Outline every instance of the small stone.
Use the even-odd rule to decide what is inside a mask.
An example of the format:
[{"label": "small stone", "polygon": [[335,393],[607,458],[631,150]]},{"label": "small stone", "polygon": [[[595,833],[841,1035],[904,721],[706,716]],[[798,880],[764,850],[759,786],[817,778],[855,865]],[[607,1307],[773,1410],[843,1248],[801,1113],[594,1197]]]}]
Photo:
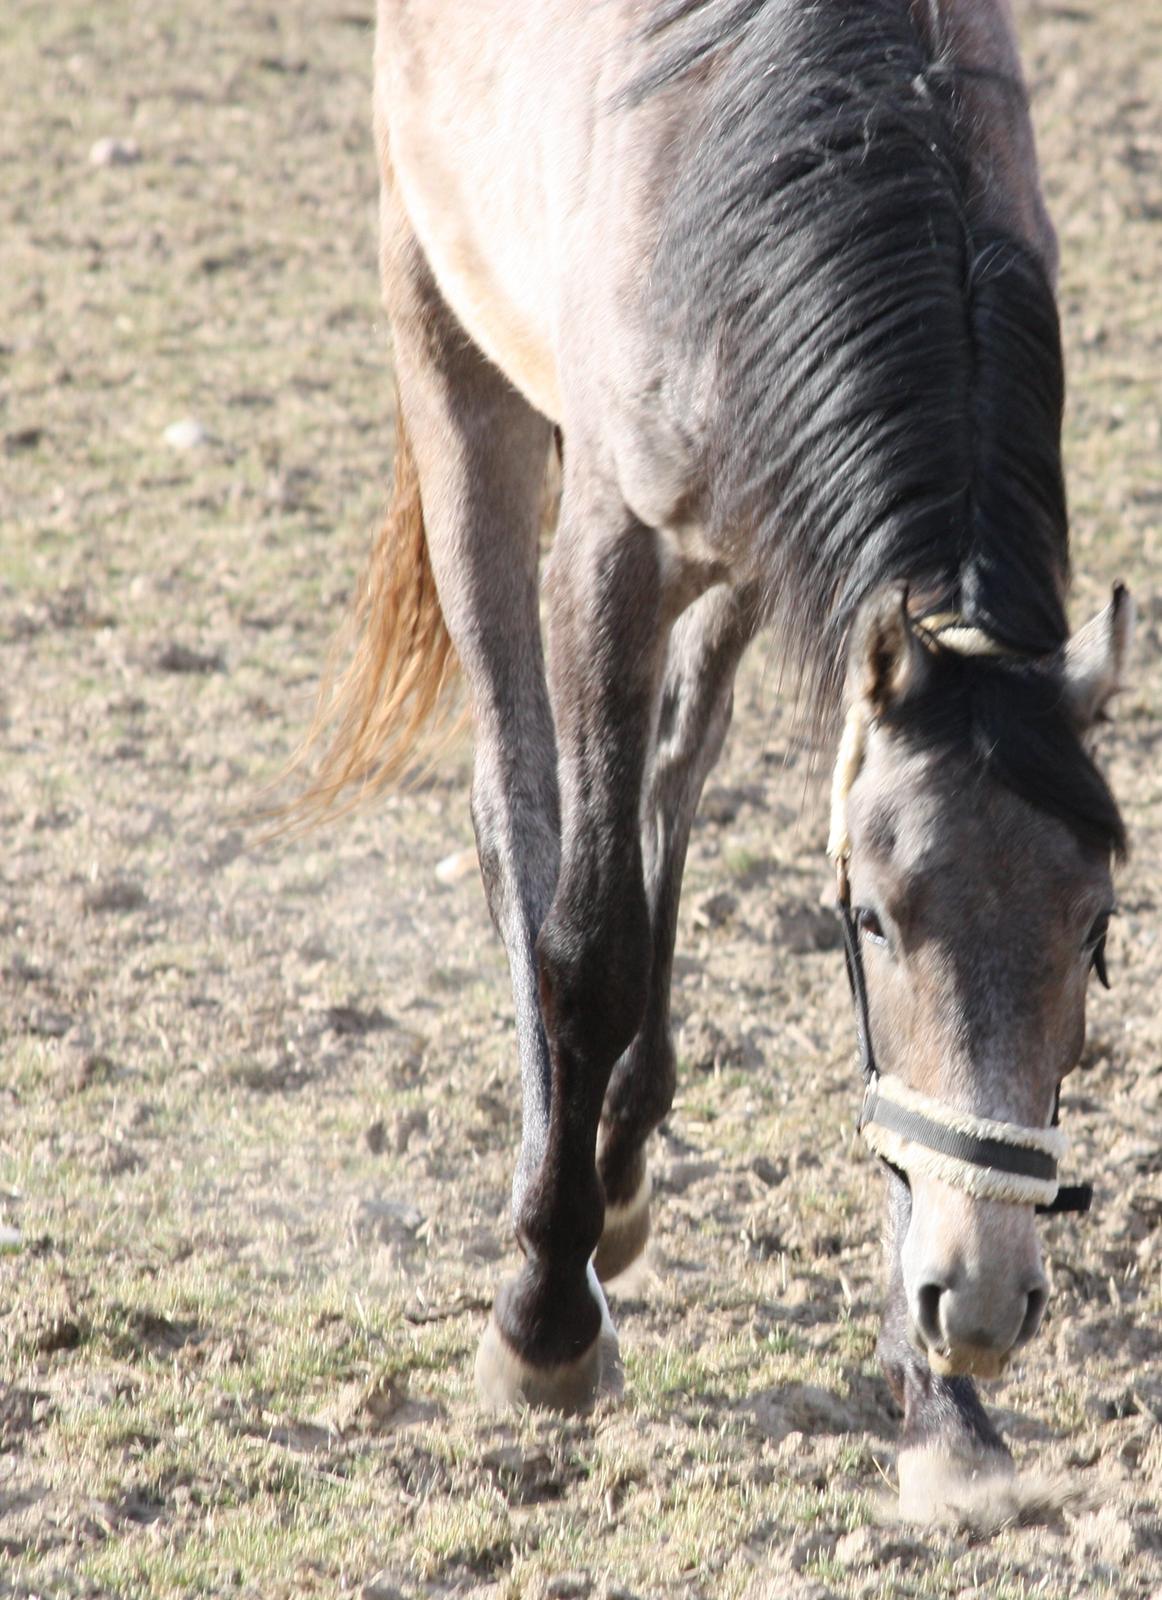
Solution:
[{"label": "small stone", "polygon": [[8,1225],[0,1225],[0,1255],[18,1252],[22,1248],[23,1238],[20,1228]]},{"label": "small stone", "polygon": [[185,451],[203,447],[211,441],[211,435],[202,423],[194,418],[188,417],[176,421],[167,426],[163,434],[164,442],[172,448]]},{"label": "small stone", "polygon": [[104,137],[97,140],[91,147],[89,153],[90,164],[96,167],[126,166],[136,164],[141,158],[141,151],[138,142],[131,138]]},{"label": "small stone", "polygon": [[31,961],[20,952],[15,952],[8,966],[0,970],[3,976],[16,982],[27,983],[37,982],[46,976],[45,970]]},{"label": "small stone", "polygon": [[32,1036],[47,1038],[63,1038],[73,1026],[73,1018],[62,1012],[46,1009],[34,1011],[28,1021],[28,1031]]},{"label": "small stone", "polygon": [[426,1133],[429,1125],[427,1111],[421,1108],[413,1108],[398,1115],[393,1121],[392,1140],[394,1151],[398,1156],[407,1153],[413,1134]]},{"label": "small stone", "polygon": [[10,453],[34,449],[38,447],[45,437],[45,430],[39,426],[31,425],[12,430],[5,434],[4,442],[6,451]]},{"label": "small stone", "polygon": [[435,868],[435,875],[438,882],[445,885],[451,885],[461,881],[467,877],[475,870],[477,863],[477,854],[475,848],[471,847],[456,852],[442,859]]},{"label": "small stone", "polygon": [[20,1437],[43,1425],[54,1414],[51,1396],[45,1391],[10,1387],[0,1382],[0,1449],[9,1450]]},{"label": "small stone", "polygon": [[326,1026],[340,1036],[361,1036],[388,1029],[392,1025],[390,1020],[377,1006],[368,1009],[350,1003],[327,1008],[323,1014]]},{"label": "small stone", "polygon": [[738,902],[736,897],[725,891],[721,891],[704,897],[695,906],[693,920],[695,926],[702,929],[710,929],[724,926],[738,909]]},{"label": "small stone", "polygon": [[785,1158],[780,1158],[777,1162],[759,1154],[750,1162],[750,1170],[766,1187],[774,1187],[782,1183],[788,1175],[789,1165]]},{"label": "small stone", "polygon": [[371,1155],[381,1155],[387,1147],[387,1135],[385,1122],[381,1119],[377,1119],[364,1131],[364,1142]]}]

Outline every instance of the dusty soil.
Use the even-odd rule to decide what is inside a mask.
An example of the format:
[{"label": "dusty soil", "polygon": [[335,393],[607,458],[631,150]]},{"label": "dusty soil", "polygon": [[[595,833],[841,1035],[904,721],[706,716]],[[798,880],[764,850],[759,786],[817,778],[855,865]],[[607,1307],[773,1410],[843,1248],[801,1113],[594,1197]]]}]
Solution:
[{"label": "dusty soil", "polygon": [[1103,747],[1134,838],[1111,949],[1112,994],[1094,993],[1086,1058],[1063,1103],[1077,1170],[1098,1184],[1093,1215],[1045,1225],[1055,1290],[1044,1333],[991,1398],[1030,1485],[1021,1515],[931,1532],[891,1524],[894,1412],[872,1358],[879,1300],[879,1180],[850,1135],[856,1094],[847,996],[824,893],[823,809],[761,645],[743,674],[736,725],[693,840],[676,981],[682,1067],[678,1102],[656,1142],[656,1234],[646,1270],[616,1300],[628,1394],[581,1422],[481,1420],[471,1394],[471,1355],[512,1246],[505,1216],[518,1106],[505,969],[473,871],[442,883],[435,866],[470,845],[464,750],[418,791],[298,844],[260,848],[241,813],[292,751],[383,497],[391,451],[389,356],[376,298],[367,5],[345,0],[179,4],[8,0],[0,21],[0,252],[0,1351],[0,1592],[23,1595],[416,1594],[715,1596],[1154,1594],[1162,1583],[1162,1015],[1159,601],[1162,216],[1162,16],[1153,0],[1026,6],[1023,23],[1050,200],[1062,234],[1062,298],[1071,376],[1068,445],[1080,618],[1123,575],[1141,603],[1139,671]]}]

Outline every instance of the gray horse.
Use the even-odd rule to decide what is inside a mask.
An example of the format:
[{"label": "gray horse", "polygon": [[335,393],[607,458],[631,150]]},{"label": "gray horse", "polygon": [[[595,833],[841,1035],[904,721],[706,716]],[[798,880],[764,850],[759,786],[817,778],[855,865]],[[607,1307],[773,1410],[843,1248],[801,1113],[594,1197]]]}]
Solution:
[{"label": "gray horse", "polygon": [[[1125,593],[1072,642],[1066,629],[1067,525],[1060,456],[1062,380],[1053,234],[1045,216],[1007,0],[380,0],[375,75],[384,293],[393,331],[400,404],[395,493],[358,607],[358,647],[320,711],[326,748],[304,807],[320,811],[399,776],[458,662],[467,681],[477,744],[471,806],[487,900],[511,964],[522,1081],[522,1138],[512,1195],[522,1268],[500,1292],[478,1355],[477,1382],[487,1401],[581,1408],[616,1374],[617,1344],[600,1285],[636,1258],[649,1232],[648,1136],[669,1109],[676,1079],[668,1000],[681,878],[692,815],[727,730],[736,663],[759,626],[771,626],[821,748],[837,751],[832,834],[869,1079],[868,1136],[888,1170],[890,1291],[879,1354],[904,1414],[900,1475],[905,1509],[920,1507],[938,1465],[960,1476],[1008,1469],[1008,1454],[973,1389],[1037,1330],[1047,1294],[1033,1211],[1056,1197],[1057,1091],[1082,1050],[1087,977],[1102,957],[1123,824],[1085,741],[1120,682],[1132,625]],[[555,437],[563,455],[562,507],[547,575],[548,663],[540,629],[539,541],[543,480]]]}]

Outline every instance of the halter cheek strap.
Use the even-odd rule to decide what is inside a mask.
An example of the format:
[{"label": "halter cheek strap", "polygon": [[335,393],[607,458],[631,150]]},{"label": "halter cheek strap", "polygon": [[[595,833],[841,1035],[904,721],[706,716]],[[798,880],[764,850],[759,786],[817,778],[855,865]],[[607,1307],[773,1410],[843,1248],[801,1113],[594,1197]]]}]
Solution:
[{"label": "halter cheek strap", "polygon": [[[1092,1185],[1059,1186],[1056,1169],[1066,1150],[1066,1139],[1059,1129],[1057,1101],[1051,1128],[1030,1127],[976,1116],[910,1089],[897,1077],[880,1074],[875,1059],[859,929],[852,908],[847,866],[851,850],[847,819],[847,797],[862,762],[868,729],[867,712],[857,703],[848,712],[833,775],[828,853],[835,863],[847,971],[854,1002],[857,1040],[866,1092],[857,1127],[878,1157],[905,1174],[934,1177],[979,1198],[1034,1206],[1038,1213],[1087,1212],[1092,1201]],[[1009,652],[981,630],[965,626],[960,618],[948,614],[921,622],[920,630],[935,646],[973,655],[1003,655]]]}]

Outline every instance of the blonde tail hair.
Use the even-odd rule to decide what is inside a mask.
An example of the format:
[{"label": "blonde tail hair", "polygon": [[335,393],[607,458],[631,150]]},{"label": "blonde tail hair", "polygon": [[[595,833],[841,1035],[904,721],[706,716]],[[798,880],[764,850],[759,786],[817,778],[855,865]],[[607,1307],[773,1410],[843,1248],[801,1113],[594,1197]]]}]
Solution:
[{"label": "blonde tail hair", "polygon": [[314,752],[323,750],[302,793],[275,811],[285,829],[299,831],[353,810],[401,778],[421,754],[431,760],[462,727],[466,718],[454,695],[460,668],[440,605],[426,539],[419,479],[402,415],[398,407],[393,486],[387,513],[361,580],[355,604],[337,641],[321,686],[312,725],[288,770],[290,776],[308,765]]}]

